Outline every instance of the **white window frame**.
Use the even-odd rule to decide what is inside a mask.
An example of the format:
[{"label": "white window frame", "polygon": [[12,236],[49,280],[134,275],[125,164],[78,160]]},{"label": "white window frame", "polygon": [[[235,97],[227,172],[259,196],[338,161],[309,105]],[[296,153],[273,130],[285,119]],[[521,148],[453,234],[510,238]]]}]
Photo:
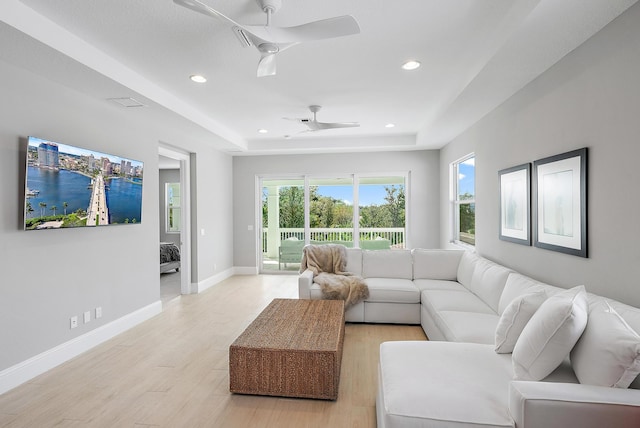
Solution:
[{"label": "white window frame", "polygon": [[[181,234],[181,226],[182,206],[182,190],[179,182],[166,182],[165,185],[165,233],[170,234]],[[170,202],[170,187],[177,185],[180,191],[180,195],[178,197],[181,202],[176,205],[172,205]],[[179,212],[178,224],[172,229],[170,223],[171,211],[173,210]]]},{"label": "white window frame", "polygon": [[475,154],[473,152],[455,161],[450,164],[450,185],[451,195],[450,199],[451,205],[451,229],[452,233],[451,238],[451,242],[457,245],[470,248],[475,248],[475,244],[471,244],[460,240],[460,205],[470,204],[476,204],[475,198],[476,194],[475,185],[476,181],[475,166],[474,169],[474,199],[463,200],[459,199],[459,177],[460,173],[459,166],[473,157],[475,162]]}]

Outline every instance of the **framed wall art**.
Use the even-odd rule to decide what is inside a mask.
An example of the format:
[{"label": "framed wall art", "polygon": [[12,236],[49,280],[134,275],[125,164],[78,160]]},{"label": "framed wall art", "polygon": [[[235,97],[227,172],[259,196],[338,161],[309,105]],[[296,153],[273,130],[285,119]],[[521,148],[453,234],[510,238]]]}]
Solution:
[{"label": "framed wall art", "polygon": [[516,166],[498,172],[499,178],[500,212],[499,239],[506,241],[524,245],[531,245],[530,218],[530,176],[531,166],[529,162],[525,164]]},{"label": "framed wall art", "polygon": [[587,148],[575,150],[535,161],[533,171],[533,184],[534,218],[535,232],[534,243],[536,247],[557,251],[582,257],[587,257]]}]

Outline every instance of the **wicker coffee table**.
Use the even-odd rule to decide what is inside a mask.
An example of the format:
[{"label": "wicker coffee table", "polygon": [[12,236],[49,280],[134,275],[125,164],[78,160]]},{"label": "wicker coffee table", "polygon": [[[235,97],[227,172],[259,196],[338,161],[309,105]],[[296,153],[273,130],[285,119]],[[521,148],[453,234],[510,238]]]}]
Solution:
[{"label": "wicker coffee table", "polygon": [[345,326],[343,301],[321,300],[274,299],[264,310],[230,346],[229,361],[230,391],[236,393],[337,400]]}]

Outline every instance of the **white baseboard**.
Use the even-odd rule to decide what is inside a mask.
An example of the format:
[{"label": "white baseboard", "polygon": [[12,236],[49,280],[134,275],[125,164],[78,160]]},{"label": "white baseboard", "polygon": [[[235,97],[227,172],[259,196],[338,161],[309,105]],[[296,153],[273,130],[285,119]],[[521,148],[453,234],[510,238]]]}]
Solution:
[{"label": "white baseboard", "polygon": [[160,313],[162,309],[162,302],[158,301],[151,304],[66,342],[4,370],[0,372],[0,395],[61,364],[104,342],[141,323]]},{"label": "white baseboard", "polygon": [[237,275],[258,275],[259,271],[257,266],[254,267],[251,266],[247,267],[234,267],[234,274]]},{"label": "white baseboard", "polygon": [[197,283],[196,286],[197,286],[196,293],[200,293],[217,284],[234,275],[234,269],[228,269],[223,271],[204,280]]}]

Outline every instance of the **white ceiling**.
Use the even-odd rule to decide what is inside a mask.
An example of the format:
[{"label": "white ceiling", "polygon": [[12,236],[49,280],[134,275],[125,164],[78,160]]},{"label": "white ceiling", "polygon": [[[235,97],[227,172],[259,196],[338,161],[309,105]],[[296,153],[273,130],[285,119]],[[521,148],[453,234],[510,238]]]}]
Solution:
[{"label": "white ceiling", "polygon": [[[186,132],[208,140],[217,148],[237,154],[440,148],[484,116],[636,2],[632,0],[283,0],[283,7],[273,17],[272,26],[290,26],[346,14],[356,17],[362,31],[358,35],[301,44],[277,55],[277,76],[256,78],[259,53],[253,48],[243,48],[230,28],[222,22],[174,4],[172,0],[3,0],[0,10],[0,59],[71,86],[85,87],[94,81],[90,95],[103,98],[131,96],[152,107],[166,120],[170,115]],[[255,0],[200,0],[240,23],[262,25],[266,18]],[[300,134],[306,128],[282,117],[310,117],[307,106],[321,104],[318,121],[358,121],[361,127]],[[407,59],[418,59],[423,65],[416,71],[404,71],[399,66]],[[191,74],[205,74],[209,82],[199,85],[188,80]],[[43,55],[49,59],[47,68],[39,67]],[[256,133],[261,127],[270,131],[264,135]],[[395,123],[395,128],[385,128],[386,123]]]}]

